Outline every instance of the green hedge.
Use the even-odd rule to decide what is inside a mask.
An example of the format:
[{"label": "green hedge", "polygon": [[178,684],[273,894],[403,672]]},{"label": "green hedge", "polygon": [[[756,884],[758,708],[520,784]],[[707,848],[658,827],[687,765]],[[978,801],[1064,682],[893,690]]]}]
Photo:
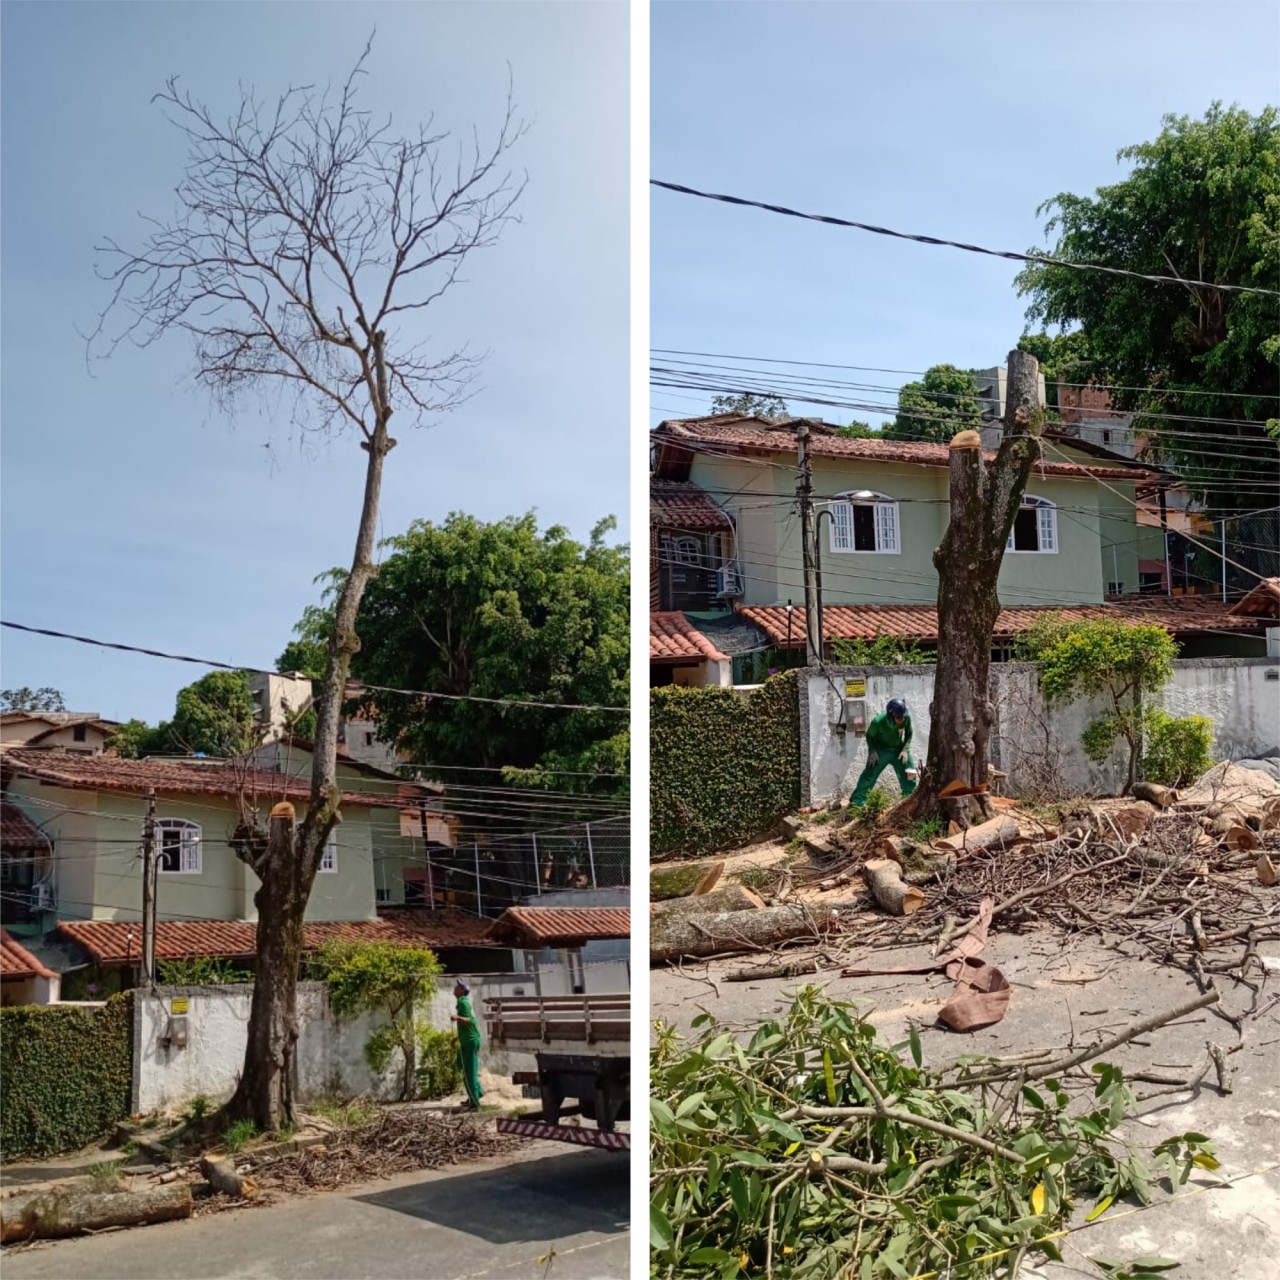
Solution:
[{"label": "green hedge", "polygon": [[650,853],[654,858],[706,852],[751,839],[800,805],[800,754],[797,674],[793,671],[770,678],[762,688],[745,698],[727,689],[662,687],[651,690],[650,757],[651,783]]},{"label": "green hedge", "polygon": [[22,1156],[47,1156],[76,1150],[105,1136],[119,1120],[127,1119],[131,1109],[133,992],[112,996],[102,1009],[84,1009],[55,1005],[0,1008],[0,1152],[6,1160]]}]

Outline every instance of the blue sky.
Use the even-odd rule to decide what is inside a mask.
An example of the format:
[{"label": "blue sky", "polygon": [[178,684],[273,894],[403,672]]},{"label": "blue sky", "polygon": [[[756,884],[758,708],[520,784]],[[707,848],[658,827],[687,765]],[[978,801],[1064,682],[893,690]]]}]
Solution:
[{"label": "blue sky", "polygon": [[[534,126],[512,157],[531,181],[501,245],[469,261],[462,284],[419,327],[446,348],[491,350],[477,396],[429,430],[405,432],[387,464],[381,521],[385,535],[459,508],[489,520],[537,507],[542,524],[563,523],[581,538],[607,513],[627,528],[628,310],[628,12],[622,2],[374,4],[70,4],[5,2],[2,9],[2,394],[2,616],[20,622],[257,666],[271,666],[305,605],[316,598],[313,575],[351,558],[365,459],[350,435],[300,449],[287,429],[250,412],[230,425],[190,381],[190,351],[179,338],[144,351],[126,348],[89,372],[77,330],[90,327],[106,296],[94,273],[93,245],[105,236],[138,237],[138,211],[165,213],[184,158],[182,141],[149,99],[173,73],[209,104],[232,109],[240,80],[272,93],[294,83],[342,80],[373,27],[378,31],[361,100],[408,132],[433,111],[438,125],[486,136],[500,122],[510,62],[518,104]],[[153,721],[172,713],[175,691],[201,674],[201,669],[3,632],[3,686],[52,685],[72,708]]]},{"label": "blue sky", "polygon": [[[1087,194],[1124,176],[1116,150],[1157,136],[1164,113],[1201,116],[1215,98],[1256,111],[1277,101],[1280,10],[1274,3],[672,3],[652,5],[651,158],[655,178],[1014,252],[1045,244],[1036,206],[1061,191]],[[653,347],[911,370],[947,362],[970,368],[1001,364],[1023,330],[1025,303],[1012,288],[1016,264],[654,191],[651,200],[651,318]],[[651,421],[708,411],[708,394],[653,388]],[[892,404],[905,375],[826,373],[891,388],[865,397]],[[790,401],[790,409],[838,421],[876,416]]]}]

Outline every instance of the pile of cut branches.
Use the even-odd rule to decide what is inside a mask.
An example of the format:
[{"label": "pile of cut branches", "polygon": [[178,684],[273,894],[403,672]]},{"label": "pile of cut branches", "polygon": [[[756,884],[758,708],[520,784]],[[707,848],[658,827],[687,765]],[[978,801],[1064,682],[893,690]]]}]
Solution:
[{"label": "pile of cut branches", "polygon": [[[651,1065],[651,1274],[658,1280],[749,1277],[783,1280],[868,1280],[956,1271],[967,1277],[1014,1275],[1028,1255],[1059,1256],[1051,1237],[1065,1226],[1077,1205],[1093,1202],[1092,1220],[1122,1196],[1147,1201],[1158,1178],[1183,1183],[1194,1168],[1217,1168],[1210,1144],[1200,1133],[1169,1137],[1145,1157],[1118,1137],[1117,1129],[1136,1099],[1120,1070],[1078,1051],[1062,1062],[1060,1074],[992,1062],[985,1073],[970,1059],[960,1073],[925,1069],[918,1037],[890,1047],[856,1011],[810,987],[800,992],[784,1019],[761,1024],[747,1044],[702,1014],[697,1042],[684,1044],[672,1029],[659,1025]],[[1076,1106],[1070,1089],[1083,1077],[1089,1094]]]},{"label": "pile of cut branches", "polygon": [[451,1114],[408,1107],[381,1109],[372,1121],[337,1132],[328,1143],[264,1162],[259,1172],[262,1185],[289,1191],[332,1189],[355,1181],[370,1180],[421,1169],[434,1169],[511,1152],[520,1141],[497,1133],[491,1121],[469,1114]]}]

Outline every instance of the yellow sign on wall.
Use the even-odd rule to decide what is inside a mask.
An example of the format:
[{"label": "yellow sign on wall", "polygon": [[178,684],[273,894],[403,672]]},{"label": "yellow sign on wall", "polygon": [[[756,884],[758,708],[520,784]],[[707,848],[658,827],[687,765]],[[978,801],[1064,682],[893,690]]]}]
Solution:
[{"label": "yellow sign on wall", "polygon": [[171,1003],[171,1012],[174,1016],[188,1014],[189,1002],[188,998],[174,998]]},{"label": "yellow sign on wall", "polygon": [[864,697],[866,694],[866,682],[865,678],[850,678],[845,680],[845,696],[850,698],[855,697]]}]

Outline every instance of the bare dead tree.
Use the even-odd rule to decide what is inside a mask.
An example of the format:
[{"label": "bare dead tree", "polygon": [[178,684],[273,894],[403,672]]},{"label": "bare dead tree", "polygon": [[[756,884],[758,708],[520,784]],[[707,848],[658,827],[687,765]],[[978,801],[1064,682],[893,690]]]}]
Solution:
[{"label": "bare dead tree", "polygon": [[995,814],[985,795],[972,795],[956,801],[941,801],[938,792],[953,780],[975,787],[988,782],[988,744],[994,719],[989,682],[993,636],[1000,609],[997,582],[1008,538],[1039,449],[1037,438],[1044,420],[1038,404],[1038,362],[1026,352],[1014,351],[1008,355],[1008,386],[1003,438],[995,459],[985,462],[978,431],[960,432],[950,443],[949,525],[933,559],[938,572],[939,657],[935,681],[927,764],[912,806],[921,815],[942,811],[963,825]]},{"label": "bare dead tree", "polygon": [[371,50],[367,44],[341,89],[291,88],[270,102],[243,88],[238,108],[225,121],[171,79],[156,99],[190,146],[188,162],[176,191],[176,211],[167,219],[146,218],[147,237],[136,250],[105,242],[98,272],[114,289],[89,342],[90,354],[110,354],[125,340],[144,347],[176,332],[192,340],[197,379],[224,409],[234,409],[243,395],[282,391],[291,398],[294,424],[303,431],[354,431],[366,456],[363,500],[352,561],[338,595],[335,627],[315,701],[317,723],[309,799],[300,823],[288,803],[275,806],[266,830],[249,804],[235,845],[258,878],[257,974],[243,1072],[227,1114],[253,1118],[264,1131],[292,1121],[297,982],[306,906],[327,839],[341,815],[336,766],[340,711],[352,658],[360,646],[354,624],[370,576],[384,460],[396,443],[387,430],[393,412],[401,411],[412,425],[457,406],[467,395],[480,361],[461,347],[440,356],[404,331],[453,286],[468,256],[497,242],[525,185],[506,168],[508,154],[525,132],[508,93],[505,115],[493,141],[482,147],[477,133],[461,144],[426,125],[403,137],[356,106],[357,90]]}]

